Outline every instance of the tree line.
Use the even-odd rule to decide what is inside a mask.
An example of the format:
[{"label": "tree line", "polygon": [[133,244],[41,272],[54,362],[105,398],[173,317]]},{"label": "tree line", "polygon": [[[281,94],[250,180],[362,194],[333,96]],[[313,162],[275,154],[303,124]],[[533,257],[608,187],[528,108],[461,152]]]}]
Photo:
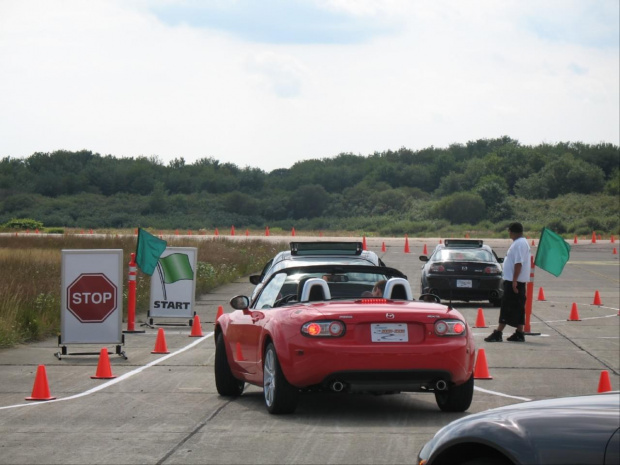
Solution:
[{"label": "tree line", "polygon": [[618,231],[617,199],[620,192],[619,147],[610,143],[590,144],[567,142],[526,146],[506,136],[496,139],[482,139],[443,148],[431,147],[416,151],[404,148],[365,155],[345,153],[329,158],[300,161],[289,168],[268,172],[256,167],[240,167],[211,158],[204,158],[188,165],[182,157],[165,164],[157,157],[118,158],[85,150],[74,152],[61,150],[49,153],[35,153],[25,159],[6,157],[0,161],[0,224],[15,218],[33,218],[50,227],[117,228],[136,227],[210,229],[234,224],[245,227],[279,226],[287,228],[295,224],[315,229],[363,229],[386,233],[420,232],[444,229],[452,225],[500,225],[518,216],[538,224],[553,225],[561,232],[577,232],[579,228]]}]

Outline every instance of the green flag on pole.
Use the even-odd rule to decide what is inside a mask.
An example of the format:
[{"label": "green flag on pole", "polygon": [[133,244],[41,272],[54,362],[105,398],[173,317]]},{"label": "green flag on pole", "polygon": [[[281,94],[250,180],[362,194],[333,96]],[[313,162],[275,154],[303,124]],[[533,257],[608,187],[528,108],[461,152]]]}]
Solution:
[{"label": "green flag on pole", "polygon": [[571,247],[562,237],[550,230],[543,227],[535,259],[535,265],[557,277],[561,274],[565,265],[569,260]]},{"label": "green flag on pole", "polygon": [[164,276],[164,281],[167,285],[182,280],[193,280],[194,274],[187,254],[179,253],[174,253],[159,259]]},{"label": "green flag on pole", "polygon": [[143,272],[148,275],[152,275],[162,254],[167,246],[167,242],[157,238],[141,228],[139,228],[136,250],[136,263]]}]

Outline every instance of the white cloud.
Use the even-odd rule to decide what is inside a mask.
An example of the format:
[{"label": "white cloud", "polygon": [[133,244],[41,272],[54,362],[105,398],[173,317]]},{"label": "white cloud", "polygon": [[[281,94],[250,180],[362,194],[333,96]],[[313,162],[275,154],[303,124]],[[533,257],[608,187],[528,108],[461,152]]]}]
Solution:
[{"label": "white cloud", "polygon": [[[37,151],[88,149],[117,156],[159,155],[164,161],[182,156],[189,162],[204,157],[271,170],[289,166],[301,159],[330,157],[342,152],[368,154],[404,146],[415,149],[507,135],[527,144],[558,141],[608,142],[619,144],[619,65],[617,35],[615,43],[592,31],[617,31],[617,21],[596,9],[602,2],[572,0],[567,8],[565,2],[478,1],[323,0],[300,2],[303,11],[332,11],[341,30],[375,20],[382,26],[356,41],[312,41],[318,29],[307,33],[304,40],[284,35],[277,41],[256,40],[236,30],[167,22],[153,12],[153,5],[177,3],[169,1],[45,0],[3,0],[0,9],[0,156],[26,157]],[[562,18],[579,30],[567,35]],[[212,7],[226,8],[230,2],[210,3]],[[541,34],[546,24],[553,33]],[[584,17],[581,31],[577,16]]]}]

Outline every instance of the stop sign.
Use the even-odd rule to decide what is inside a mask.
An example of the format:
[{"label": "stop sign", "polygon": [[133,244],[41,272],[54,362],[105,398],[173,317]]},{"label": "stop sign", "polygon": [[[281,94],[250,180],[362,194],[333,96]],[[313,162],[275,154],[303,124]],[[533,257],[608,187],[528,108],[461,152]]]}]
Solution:
[{"label": "stop sign", "polygon": [[81,323],[98,323],[102,322],[117,309],[117,287],[102,273],[84,273],[79,276],[67,288],[67,308]]}]

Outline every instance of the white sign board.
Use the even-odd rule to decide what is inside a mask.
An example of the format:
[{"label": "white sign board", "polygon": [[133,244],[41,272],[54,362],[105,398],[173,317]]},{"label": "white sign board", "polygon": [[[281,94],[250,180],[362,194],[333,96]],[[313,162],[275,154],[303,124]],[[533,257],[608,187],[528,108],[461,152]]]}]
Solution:
[{"label": "white sign board", "polygon": [[119,249],[100,249],[86,250],[62,250],[61,273],[61,332],[60,343],[66,344],[77,343],[118,344],[122,343],[122,315],[123,275],[122,271],[123,251]]},{"label": "white sign board", "polygon": [[189,247],[167,247],[159,259],[156,269],[151,278],[149,317],[163,317],[178,318],[193,317],[194,311],[196,276],[197,248]]}]

